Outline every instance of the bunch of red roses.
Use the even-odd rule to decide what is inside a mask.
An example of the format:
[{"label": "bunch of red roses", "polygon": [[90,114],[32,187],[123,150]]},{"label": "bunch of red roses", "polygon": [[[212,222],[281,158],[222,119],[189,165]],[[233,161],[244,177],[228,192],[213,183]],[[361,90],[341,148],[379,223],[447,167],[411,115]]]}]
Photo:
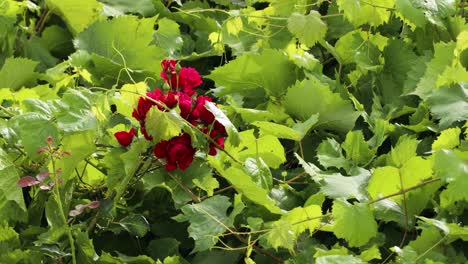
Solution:
[{"label": "bunch of red roses", "polygon": [[[190,67],[182,67],[178,70],[176,60],[164,60],[161,64],[163,69],[161,76],[171,88],[168,92],[164,93],[159,89],[146,93],[146,97],[140,97],[137,106],[134,110],[132,116],[139,121],[141,131],[146,140],[152,140],[152,136],[147,133],[146,122],[146,118],[147,114],[152,107],[157,107],[162,111],[179,107],[181,117],[189,122],[211,138],[214,141],[209,143],[208,155],[216,155],[218,147],[224,148],[224,140],[226,133],[224,126],[216,120],[214,116],[205,106],[205,102],[212,101],[210,97],[201,95],[197,97],[194,89],[202,83],[201,77],[195,69]],[[187,169],[193,160],[196,150],[191,143],[191,136],[184,132],[183,133],[168,140],[162,140],[155,145],[154,150],[154,155],[158,158],[166,160],[166,170],[176,170],[178,167],[183,170]],[[129,132],[125,131],[121,131],[114,134],[121,145],[127,146],[131,143],[136,132],[133,127]]]}]

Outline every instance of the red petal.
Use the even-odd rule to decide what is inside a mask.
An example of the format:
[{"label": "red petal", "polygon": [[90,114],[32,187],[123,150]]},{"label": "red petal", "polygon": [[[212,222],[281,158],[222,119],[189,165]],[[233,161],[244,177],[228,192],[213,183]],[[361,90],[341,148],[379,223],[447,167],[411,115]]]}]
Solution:
[{"label": "red petal", "polygon": [[114,134],[115,137],[121,145],[126,146],[130,145],[131,141],[132,142],[135,132],[133,128],[130,131],[130,132],[123,131],[117,132]]},{"label": "red petal", "polygon": [[154,153],[157,158],[164,158],[166,155],[167,151],[166,147],[167,148],[168,141],[166,141],[164,140],[155,145],[154,149]]}]

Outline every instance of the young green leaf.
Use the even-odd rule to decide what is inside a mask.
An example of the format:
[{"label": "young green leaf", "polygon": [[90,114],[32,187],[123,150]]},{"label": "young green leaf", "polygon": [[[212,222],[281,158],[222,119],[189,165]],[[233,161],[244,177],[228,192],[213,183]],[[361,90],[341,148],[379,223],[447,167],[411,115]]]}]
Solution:
[{"label": "young green leaf", "polygon": [[333,227],[333,232],[337,237],[345,239],[349,244],[351,246],[355,247],[362,246],[368,243],[370,239],[375,237],[377,234],[377,224],[371,211],[368,204],[358,203],[353,205],[344,200],[336,199],[333,204],[332,213],[335,219]]},{"label": "young green leaf", "polygon": [[327,27],[326,23],[321,20],[321,16],[319,12],[312,10],[308,15],[304,15],[297,13],[293,13],[288,19],[288,28],[297,38],[298,36],[299,41],[307,46],[314,46],[316,42],[323,39],[327,31]]}]

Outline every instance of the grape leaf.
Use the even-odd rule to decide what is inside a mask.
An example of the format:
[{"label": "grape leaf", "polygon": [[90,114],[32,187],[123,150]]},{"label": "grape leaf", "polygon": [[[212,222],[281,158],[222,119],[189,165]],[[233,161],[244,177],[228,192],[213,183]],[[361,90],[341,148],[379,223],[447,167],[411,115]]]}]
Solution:
[{"label": "grape leaf", "polygon": [[158,28],[154,34],[154,44],[159,47],[162,48],[168,52],[168,55],[172,56],[183,47],[183,40],[180,33],[179,26],[176,22],[166,18],[163,18],[157,21]]},{"label": "grape leaf", "polygon": [[[338,93],[333,93],[328,85],[322,83],[316,79],[307,79],[301,82],[298,82],[293,86],[289,88],[285,98],[284,105],[286,111],[294,117],[304,121],[314,114],[319,114],[319,121],[314,127],[333,130],[339,132],[346,132],[350,130],[354,127],[354,123],[360,113],[355,111],[349,101],[342,99]],[[308,98],[308,100],[304,100],[304,98]]]},{"label": "grape leaf", "polygon": [[276,250],[280,247],[286,248],[287,249],[293,252],[295,238],[292,224],[286,221],[284,221],[280,220],[280,221],[275,222],[274,221],[272,230],[267,234],[267,240],[270,245]]},{"label": "grape leaf", "polygon": [[[409,159],[403,164],[401,165],[400,169],[390,166],[375,168],[368,185],[368,192],[373,199],[377,199],[380,195],[384,196],[399,192],[402,189],[414,186],[421,182],[422,180],[430,178],[432,175],[432,161],[415,156]],[[399,203],[403,200],[401,196],[395,196],[390,198],[389,198]]]},{"label": "grape leaf", "polygon": [[0,218],[10,222],[19,221],[25,221],[27,216],[26,215],[27,210],[25,204],[21,188],[16,185],[16,183],[20,178],[17,170],[14,165],[10,160],[6,152],[0,147]]},{"label": "grape leaf", "polygon": [[250,157],[261,157],[268,166],[272,168],[277,168],[287,160],[285,155],[284,148],[279,140],[275,137],[271,135],[267,135],[256,138],[253,130],[247,130],[240,133],[242,140],[240,145],[233,149],[231,145],[226,146],[226,150],[232,153],[237,153],[236,156],[238,156],[241,160],[245,160]]},{"label": "grape leaf", "polygon": [[339,198],[343,198],[347,199],[354,198],[360,201],[364,201],[367,197],[366,190],[366,185],[370,176],[370,173],[364,170],[360,175],[352,176],[343,176],[338,173],[328,175],[322,174],[323,180],[322,186],[320,188],[322,193],[326,194],[329,197],[334,199]]},{"label": "grape leaf", "polygon": [[424,99],[431,94],[431,91],[438,87],[436,85],[439,75],[442,72],[452,63],[454,55],[455,43],[451,42],[452,43],[436,43],[434,46],[434,55],[431,61],[427,63],[426,71],[418,83],[415,90],[410,94],[414,94]]},{"label": "grape leaf", "polygon": [[258,89],[264,90],[267,93],[277,97],[284,95],[288,86],[294,83],[296,75],[295,71],[296,67],[293,63],[289,61],[288,57],[278,50],[265,49],[261,54],[245,54],[214,70],[206,77],[214,80],[218,89],[214,92],[219,96],[237,93],[248,96],[255,95]]},{"label": "grape leaf", "polygon": [[171,110],[168,112],[164,112],[158,109],[158,107],[152,107],[148,112],[146,117],[145,126],[147,133],[153,137],[153,142],[158,142],[162,140],[168,140],[180,134],[185,124],[179,114],[175,110]]},{"label": "grape leaf", "polygon": [[369,2],[362,0],[338,0],[337,2],[340,11],[344,11],[345,16],[355,27],[359,26],[363,24],[368,24],[372,26],[378,26],[385,23],[389,20],[391,13],[390,11],[393,7],[395,3],[395,0],[376,0]]},{"label": "grape leaf", "polygon": [[403,20],[403,22],[407,24],[414,30],[416,27],[423,28],[427,22],[427,20],[424,14],[423,10],[420,9],[417,3],[419,1],[411,0],[396,0],[395,5],[396,11],[397,16]]},{"label": "grape leaf", "polygon": [[320,227],[321,223],[321,219],[322,214],[320,206],[316,205],[311,205],[304,207],[297,207],[288,212],[284,215],[277,221],[287,221],[292,225],[292,229],[294,233],[295,238],[296,238],[308,229],[312,233],[316,228]]},{"label": "grape leaf", "polygon": [[377,224],[371,211],[368,204],[357,203],[353,205],[344,200],[336,199],[333,204],[332,211],[335,221],[333,225],[333,232],[338,238],[343,238],[348,242],[350,246],[362,246],[368,243],[369,240],[377,235]]},{"label": "grape leaf", "polygon": [[117,76],[120,70],[124,65],[132,70],[140,69],[158,73],[161,69],[159,63],[154,63],[161,61],[168,53],[160,48],[149,44],[153,39],[153,32],[154,18],[137,19],[136,17],[128,16],[121,16],[108,21],[99,21],[93,24],[77,35],[74,41],[75,48],[98,56],[92,57],[97,68],[101,73],[112,70],[106,68],[113,64],[117,67],[117,71],[111,74]]},{"label": "grape leaf", "polygon": [[214,103],[207,101],[206,100],[205,105],[206,109],[211,112],[214,116],[216,121],[217,121],[222,124],[225,128],[228,135],[228,139],[230,143],[234,146],[235,146],[239,145],[241,138],[236,128],[222,110],[217,107]]},{"label": "grape leaf", "polygon": [[[440,127],[445,128],[449,127],[453,122],[461,120],[468,120],[468,83],[460,83],[462,84],[455,85],[448,87],[442,87],[434,91],[428,96],[427,100],[427,104],[435,118],[440,119]],[[456,111],[452,110],[456,108]]]},{"label": "grape leaf", "polygon": [[179,222],[189,221],[190,223],[188,230],[189,234],[195,241],[195,246],[192,252],[198,252],[207,250],[216,244],[218,235],[222,234],[228,227],[232,226],[232,223],[228,223],[227,209],[232,205],[227,196],[216,195],[203,201],[203,202],[196,204],[189,204],[182,207],[182,213],[173,218]]},{"label": "grape leaf", "polygon": [[133,214],[127,216],[119,221],[119,224],[132,235],[141,238],[145,236],[145,235],[149,230],[149,224],[145,217],[142,215],[137,214]]},{"label": "grape leaf", "polygon": [[210,163],[220,174],[223,177],[229,181],[239,193],[243,194],[243,196],[255,203],[259,204],[267,209],[272,213],[277,214],[281,214],[281,209],[277,207],[272,199],[268,197],[268,191],[258,186],[252,179],[249,175],[245,173],[243,169],[233,166],[227,169],[223,169],[219,163],[210,159]]},{"label": "grape leaf", "polygon": [[123,15],[127,13],[132,13],[139,14],[146,17],[150,17],[156,15],[156,10],[151,0],[98,0],[103,6],[103,13],[108,16],[119,16]]},{"label": "grape leaf", "polygon": [[293,13],[288,19],[288,28],[299,40],[299,41],[307,46],[313,46],[318,41],[324,38],[327,30],[327,26],[321,19],[320,13],[312,9],[308,15],[304,15],[297,13]]},{"label": "grape leaf", "polygon": [[358,130],[356,131],[352,131],[347,133],[345,140],[342,145],[342,146],[346,153],[346,158],[352,161],[357,165],[364,165],[371,161],[375,154],[376,150],[370,149],[368,145],[363,136],[362,131]]},{"label": "grape leaf", "polygon": [[289,127],[282,125],[270,122],[262,121],[255,121],[251,123],[251,124],[259,128],[260,130],[260,135],[272,135],[279,138],[288,139],[296,141],[300,141],[302,137],[302,133]]},{"label": "grape leaf", "polygon": [[3,66],[0,71],[0,88],[9,88],[13,91],[17,91],[24,86],[33,86],[36,81],[36,74],[34,71],[38,63],[34,61],[24,58],[7,58]]},{"label": "grape leaf", "polygon": [[448,183],[447,188],[443,190],[440,196],[440,203],[441,207],[446,208],[454,204],[459,201],[468,201],[468,194],[465,189],[468,188],[468,166],[465,161],[458,157],[453,151],[447,150],[440,150],[435,153],[434,169],[437,176],[438,176],[444,181]]},{"label": "grape leaf", "polygon": [[435,151],[442,149],[452,149],[456,147],[460,144],[460,136],[461,132],[460,128],[456,127],[457,128],[450,128],[443,131],[441,133],[433,143],[432,146],[432,150]]},{"label": "grape leaf", "polygon": [[95,0],[85,0],[81,1],[67,0],[46,0],[45,2],[51,11],[57,14],[63,18],[67,25],[74,34],[78,33],[85,29],[88,26],[98,19],[102,10],[102,6]]},{"label": "grape leaf", "polygon": [[40,157],[36,150],[38,150],[46,145],[46,140],[50,135],[54,140],[58,139],[59,132],[57,127],[55,123],[50,122],[50,118],[44,115],[40,114],[36,112],[31,112],[16,116],[10,120],[14,125],[15,129],[20,136],[26,152],[32,160],[36,160]]},{"label": "grape leaf", "polygon": [[334,167],[338,168],[342,168],[348,170],[351,166],[350,162],[343,157],[342,149],[340,145],[336,140],[332,138],[327,139],[322,141],[317,149],[317,158],[321,165],[327,168]]},{"label": "grape leaf", "polygon": [[270,191],[273,185],[272,179],[273,179],[271,172],[267,164],[260,157],[257,159],[251,158],[247,158],[244,163],[245,167],[245,171],[250,175],[255,183],[262,188]]}]

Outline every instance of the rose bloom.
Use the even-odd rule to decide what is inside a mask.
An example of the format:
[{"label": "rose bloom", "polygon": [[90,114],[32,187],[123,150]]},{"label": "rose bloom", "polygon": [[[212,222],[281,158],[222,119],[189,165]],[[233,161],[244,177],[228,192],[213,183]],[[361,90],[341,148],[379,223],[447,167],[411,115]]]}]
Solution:
[{"label": "rose bloom", "polygon": [[165,158],[166,162],[165,168],[169,171],[176,170],[178,166],[182,170],[187,169],[193,160],[194,155],[196,151],[193,147],[192,148],[190,135],[186,133],[181,135],[173,138],[169,140],[164,140],[158,143],[154,148],[154,153],[157,158]]},{"label": "rose bloom", "polygon": [[131,128],[129,132],[125,131],[121,131],[114,133],[115,138],[116,138],[121,145],[127,147],[131,143],[136,132],[134,128]]}]

